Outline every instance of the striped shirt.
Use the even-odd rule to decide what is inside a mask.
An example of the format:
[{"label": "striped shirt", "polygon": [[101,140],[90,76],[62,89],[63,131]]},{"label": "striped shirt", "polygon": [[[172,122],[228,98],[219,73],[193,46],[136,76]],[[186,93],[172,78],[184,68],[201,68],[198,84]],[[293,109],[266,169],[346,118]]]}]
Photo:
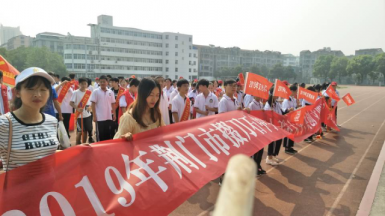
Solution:
[{"label": "striped shirt", "polygon": [[[55,153],[59,143],[57,139],[57,119],[48,114],[42,113],[43,119],[41,122],[33,124],[27,124],[18,119],[13,113],[9,114],[13,126],[12,141],[12,147],[10,155],[9,168],[8,170],[11,170]],[[4,166],[4,170],[6,169],[8,158],[8,147],[9,125],[8,119],[4,116],[0,116],[0,155]]]}]

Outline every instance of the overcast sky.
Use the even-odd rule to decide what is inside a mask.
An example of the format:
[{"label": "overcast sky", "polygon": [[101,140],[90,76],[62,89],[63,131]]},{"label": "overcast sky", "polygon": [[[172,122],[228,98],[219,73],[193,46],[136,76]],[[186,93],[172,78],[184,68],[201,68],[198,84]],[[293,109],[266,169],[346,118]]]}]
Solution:
[{"label": "overcast sky", "polygon": [[271,50],[298,55],[301,50],[309,50],[313,51],[325,47],[330,47],[334,50],[342,50],[345,55],[352,55],[356,49],[371,48],[382,48],[385,52],[385,0],[230,0],[139,0],[135,1],[127,0],[118,1],[114,0],[61,0],[0,0],[1,7],[0,18],[0,23],[6,26],[20,26],[23,34],[33,36],[40,32],[48,31],[65,34],[70,33],[77,36],[90,36],[90,31],[87,23],[97,23],[97,16],[103,14],[113,16],[115,26],[140,28],[140,29],[164,32],[179,32],[193,35],[193,43],[201,45],[211,44],[223,47],[231,47],[235,46],[245,49]]}]

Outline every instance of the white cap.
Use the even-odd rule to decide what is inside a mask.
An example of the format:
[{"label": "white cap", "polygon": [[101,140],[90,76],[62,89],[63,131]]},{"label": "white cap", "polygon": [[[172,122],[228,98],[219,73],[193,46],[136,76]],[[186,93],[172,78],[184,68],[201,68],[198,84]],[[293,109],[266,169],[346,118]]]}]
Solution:
[{"label": "white cap", "polygon": [[55,82],[53,78],[44,70],[40,68],[36,67],[31,67],[24,70],[17,76],[15,81],[16,81],[15,85],[16,85],[21,82],[22,82],[27,79],[33,76],[39,76],[47,79],[52,84],[56,83]]}]

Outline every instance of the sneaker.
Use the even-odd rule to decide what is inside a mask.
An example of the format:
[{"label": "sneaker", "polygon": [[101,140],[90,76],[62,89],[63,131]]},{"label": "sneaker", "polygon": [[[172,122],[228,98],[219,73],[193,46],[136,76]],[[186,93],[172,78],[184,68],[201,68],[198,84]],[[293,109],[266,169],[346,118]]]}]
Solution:
[{"label": "sneaker", "polygon": [[273,160],[278,163],[279,163],[283,161],[282,159],[278,158],[275,156],[273,156]]},{"label": "sneaker", "polygon": [[308,143],[311,143],[313,141],[310,139],[305,139],[304,141]]},{"label": "sneaker", "polygon": [[295,152],[291,149],[286,149],[285,152],[287,154],[293,155],[297,152]]},{"label": "sneaker", "polygon": [[298,153],[298,151],[294,150],[296,149],[290,148],[291,150],[292,151],[296,153]]},{"label": "sneaker", "polygon": [[266,159],[266,164],[268,164],[274,166],[278,165],[280,164],[271,159]]},{"label": "sneaker", "polygon": [[220,177],[219,181],[218,185],[219,184],[220,187],[222,184],[222,177]]}]

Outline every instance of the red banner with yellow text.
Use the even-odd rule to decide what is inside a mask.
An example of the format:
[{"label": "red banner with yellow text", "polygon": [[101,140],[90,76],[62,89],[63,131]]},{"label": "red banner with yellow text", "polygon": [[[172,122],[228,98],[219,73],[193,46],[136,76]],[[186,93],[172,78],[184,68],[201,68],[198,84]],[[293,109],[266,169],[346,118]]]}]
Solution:
[{"label": "red banner with yellow text", "polygon": [[7,61],[4,57],[0,55],[0,71],[4,72],[3,73],[3,80],[4,84],[8,85],[12,87],[15,85],[15,76],[21,73],[9,63]]},{"label": "red banner with yellow text", "polygon": [[[20,167],[0,176],[0,186],[4,185],[5,176],[8,184],[5,189],[0,189],[0,215],[147,215],[167,215],[180,205],[208,182],[222,175],[231,156],[238,154],[252,155],[271,142],[285,137],[288,133],[277,127],[242,111],[235,111],[170,125],[134,135],[133,141],[111,140],[93,144],[89,146],[77,146]],[[33,145],[37,148],[43,146],[36,141]]]}]

